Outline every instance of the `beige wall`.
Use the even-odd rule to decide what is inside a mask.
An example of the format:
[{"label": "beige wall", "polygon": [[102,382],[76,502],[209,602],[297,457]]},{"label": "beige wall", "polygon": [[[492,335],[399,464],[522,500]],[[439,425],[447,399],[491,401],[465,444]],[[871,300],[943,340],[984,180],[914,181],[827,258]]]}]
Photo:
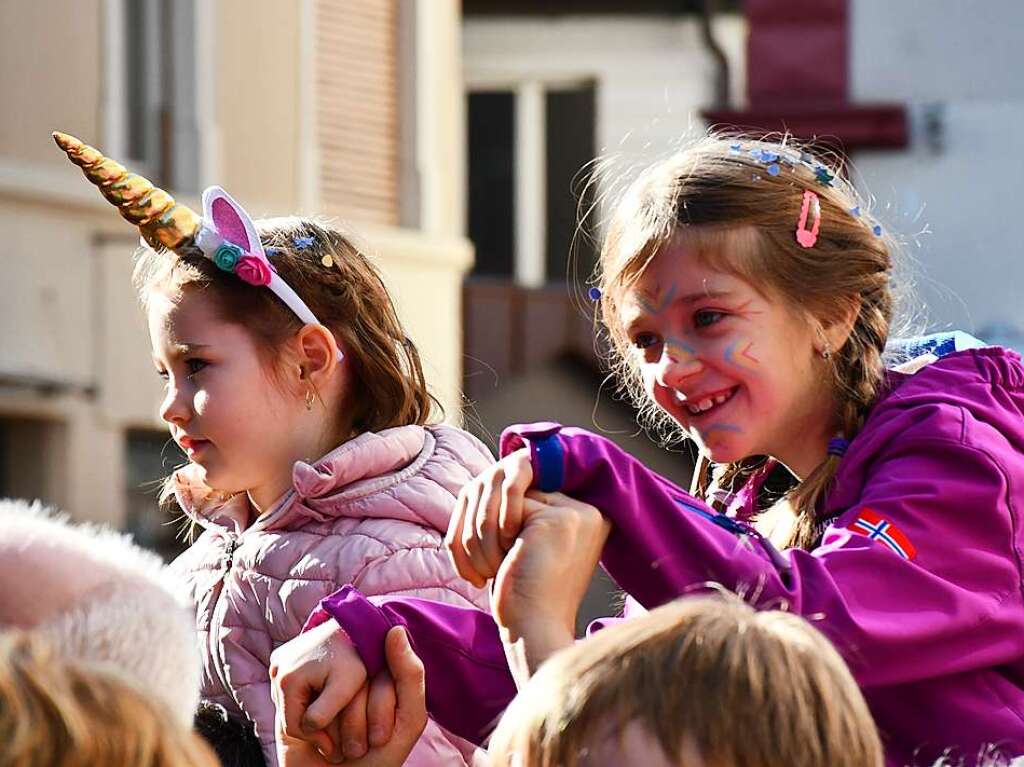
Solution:
[{"label": "beige wall", "polygon": [[61,161],[51,150],[49,133],[57,128],[93,137],[97,135],[99,113],[97,97],[101,67],[99,41],[101,26],[100,0],[47,0],[43,2],[4,1],[0,15],[0,93],[4,105],[0,128],[0,156],[55,165]]},{"label": "beige wall", "polygon": [[218,69],[214,97],[217,107],[217,126],[220,162],[218,184],[228,189],[235,198],[242,200],[254,217],[294,212],[300,199],[299,124],[301,117],[299,99],[299,2],[280,2],[276,0],[219,0],[212,20],[215,27],[215,61]]},{"label": "beige wall", "polygon": [[[17,435],[36,418],[54,425],[36,440],[43,448],[6,451],[7,468],[25,481],[14,489],[35,483],[46,497],[81,518],[121,524],[125,514],[125,434],[129,428],[162,428],[156,416],[161,384],[153,371],[145,324],[130,283],[131,258],[138,237],[60,155],[48,134],[55,128],[69,131],[103,148],[104,60],[100,45],[108,9],[106,0],[49,0],[45,3],[5,3],[0,31],[0,101],[7,106],[0,124],[0,231],[4,232],[0,289],[0,419],[7,419],[14,444],[30,445]],[[460,237],[461,179],[462,124],[458,0],[430,0],[436,11],[417,32],[423,54],[436,58],[417,95],[425,126],[419,138],[427,180],[422,191],[424,231],[370,226],[344,208],[318,209],[315,193],[315,135],[302,120],[313,118],[308,101],[316,92],[302,47],[310,38],[310,0],[282,3],[271,0],[196,0],[204,26],[197,38],[209,41],[207,81],[201,102],[213,105],[201,115],[203,155],[200,178],[227,187],[254,214],[321,213],[345,221],[361,234],[385,275],[411,336],[419,345],[429,377],[452,419],[458,419],[461,343],[460,284],[473,256],[468,242]]]}]

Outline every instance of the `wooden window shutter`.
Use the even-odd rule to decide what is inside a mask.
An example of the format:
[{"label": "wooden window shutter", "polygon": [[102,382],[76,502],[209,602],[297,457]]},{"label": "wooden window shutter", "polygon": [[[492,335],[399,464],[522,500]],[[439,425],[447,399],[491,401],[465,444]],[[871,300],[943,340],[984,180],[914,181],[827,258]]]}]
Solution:
[{"label": "wooden window shutter", "polygon": [[396,226],[399,221],[398,155],[399,143],[398,118],[398,0],[317,0],[315,8],[317,131],[319,146],[321,198],[325,211],[338,213],[348,220]]}]

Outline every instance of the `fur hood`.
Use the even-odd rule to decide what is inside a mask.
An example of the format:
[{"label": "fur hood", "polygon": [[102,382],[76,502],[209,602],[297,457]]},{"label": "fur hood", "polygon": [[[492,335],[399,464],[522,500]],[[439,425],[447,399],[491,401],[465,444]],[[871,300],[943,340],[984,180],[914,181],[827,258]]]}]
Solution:
[{"label": "fur hood", "polygon": [[199,657],[194,621],[189,604],[174,595],[174,580],[158,556],[136,545],[129,536],[99,526],[72,524],[66,515],[54,513],[40,505],[16,500],[0,500],[0,626],[26,628],[45,636],[63,654],[78,661],[116,668],[164,703],[184,726],[190,726],[199,697]]}]

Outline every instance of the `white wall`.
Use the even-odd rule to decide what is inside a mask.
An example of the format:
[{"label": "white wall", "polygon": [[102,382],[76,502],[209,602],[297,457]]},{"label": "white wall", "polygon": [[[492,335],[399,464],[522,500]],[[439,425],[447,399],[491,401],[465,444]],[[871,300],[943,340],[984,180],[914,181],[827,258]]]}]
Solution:
[{"label": "white wall", "polygon": [[[908,249],[918,262],[919,292],[935,325],[982,331],[994,323],[1008,323],[1024,331],[1024,250],[1020,243],[1019,225],[1022,215],[1020,184],[1024,176],[1024,157],[1020,139],[1024,131],[1024,4],[1017,0],[989,0],[969,3],[958,0],[854,0],[852,4],[851,97],[858,102],[893,101],[908,104],[912,127],[911,147],[901,152],[860,152],[853,158],[868,188],[888,210],[880,211],[884,225],[907,237],[927,226],[931,230]],[[941,132],[930,141],[926,123],[929,110],[938,116]],[[924,212],[914,221],[923,204]]]},{"label": "white wall", "polygon": [[[691,17],[564,16],[536,18],[467,18],[463,24],[463,64],[467,88],[503,87],[529,79],[552,82],[596,81],[596,146],[599,153],[612,155],[618,168],[665,154],[688,130],[703,131],[703,123],[697,110],[711,105],[714,66],[700,38],[697,22]],[[739,16],[722,16],[715,20],[715,32],[730,61],[733,99],[745,95],[745,22]]]}]

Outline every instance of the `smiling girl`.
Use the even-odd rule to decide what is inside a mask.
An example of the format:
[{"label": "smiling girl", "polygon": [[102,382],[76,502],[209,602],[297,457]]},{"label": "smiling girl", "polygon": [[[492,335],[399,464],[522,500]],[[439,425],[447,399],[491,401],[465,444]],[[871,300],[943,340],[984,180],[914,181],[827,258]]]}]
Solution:
[{"label": "smiling girl", "polygon": [[[517,670],[527,675],[554,652],[573,643],[576,612],[598,558],[625,592],[647,609],[705,589],[709,583],[745,595],[757,609],[783,608],[808,618],[835,644],[859,684],[881,732],[888,765],[925,764],[947,753],[972,763],[981,756],[1024,753],[1024,417],[1024,368],[1017,354],[997,347],[964,349],[945,341],[898,372],[882,365],[894,306],[890,243],[837,172],[792,146],[711,136],[648,168],[627,191],[608,226],[601,257],[600,308],[623,381],[642,407],[683,431],[701,447],[702,462],[691,494],[658,476],[602,436],[552,423],[510,427],[501,438],[503,459],[463,490],[446,539],[459,573],[478,586],[493,578],[494,614]],[[386,620],[452,638],[472,635],[475,672],[455,653],[424,654],[431,711],[453,728],[468,720],[440,682],[431,686],[431,669],[440,665],[464,696],[477,679],[479,700],[506,682],[483,672],[501,656],[496,629],[486,648],[465,615],[386,598],[369,600],[348,589],[324,604],[366,660],[384,635],[357,626],[369,603]],[[781,552],[755,528],[763,522],[758,489],[775,464],[782,462],[798,482],[787,498],[792,523],[772,531],[785,544]]]}]

